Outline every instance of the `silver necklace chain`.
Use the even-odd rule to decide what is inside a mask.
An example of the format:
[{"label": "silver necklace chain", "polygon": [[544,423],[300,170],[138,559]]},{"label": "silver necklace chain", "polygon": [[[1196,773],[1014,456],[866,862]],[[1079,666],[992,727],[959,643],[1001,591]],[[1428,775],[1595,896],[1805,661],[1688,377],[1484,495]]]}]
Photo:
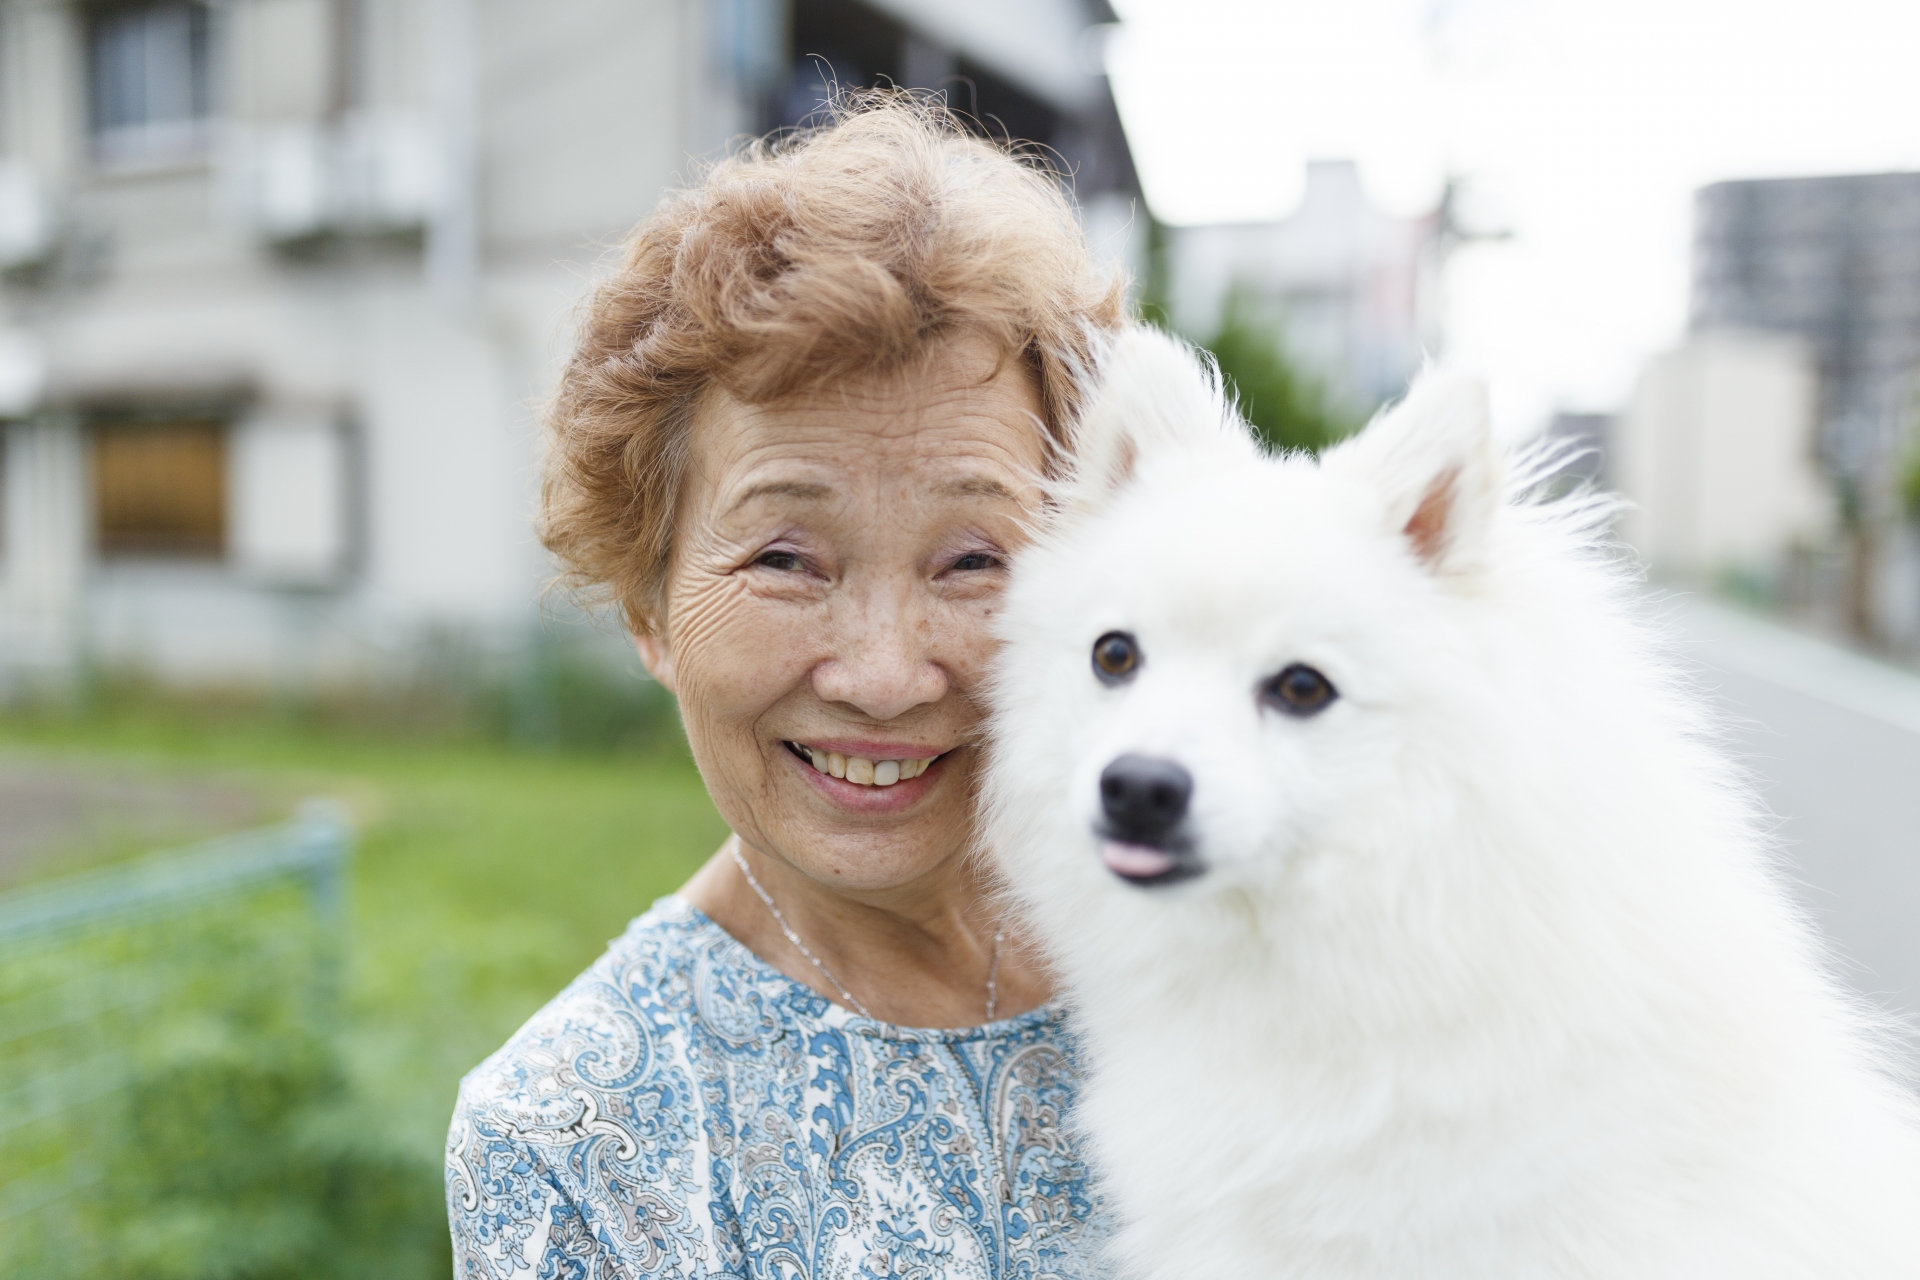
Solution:
[{"label": "silver necklace chain", "polygon": [[[765,905],[788,942],[805,957],[845,1002],[863,1016],[873,1020],[874,1016],[848,989],[801,939],[791,926],[768,892],[755,877],[740,850],[740,844],[737,834],[728,843],[729,852],[751,887]],[[997,977],[1005,931],[1003,926],[994,935],[992,956],[986,987],[986,1021],[994,1021],[997,1013]]]}]

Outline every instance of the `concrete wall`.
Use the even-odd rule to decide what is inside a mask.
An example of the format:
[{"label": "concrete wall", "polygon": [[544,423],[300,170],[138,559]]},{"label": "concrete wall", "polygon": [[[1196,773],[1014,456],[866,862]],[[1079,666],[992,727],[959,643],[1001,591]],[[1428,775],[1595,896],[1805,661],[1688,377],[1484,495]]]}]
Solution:
[{"label": "concrete wall", "polygon": [[[703,13],[693,0],[361,0],[349,28],[331,0],[235,0],[214,10],[217,121],[203,153],[162,163],[100,163],[89,153],[83,20],[78,7],[40,0],[0,3],[0,154],[25,166],[47,194],[57,232],[41,261],[0,289],[6,334],[31,348],[41,384],[33,406],[6,426],[5,542],[0,545],[0,668],[46,674],[85,658],[139,664],[183,680],[275,679],[361,672],[399,657],[424,630],[453,630],[505,645],[532,628],[548,566],[530,531],[536,457],[532,407],[550,383],[574,307],[607,252],[687,168],[688,142],[726,114],[726,84],[687,85],[708,69],[685,58]],[[228,557],[215,561],[102,559],[90,543],[87,420],[99,405],[157,403],[185,397],[234,405]],[[418,212],[383,226],[332,231],[326,198],[304,225],[262,221],[261,186],[286,205],[286,163],[333,155],[351,122],[368,114],[424,124],[439,187]],[[290,510],[337,500],[346,546],[338,573],[275,571],[258,554],[263,507],[277,491]],[[265,477],[262,466],[301,467],[312,446],[246,446],[261,423],[321,420],[336,432],[346,492],[325,500],[314,476]],[[436,279],[432,260],[450,219],[469,228],[463,279]],[[464,143],[447,117],[464,106],[472,111]],[[244,492],[247,475],[273,482]]]},{"label": "concrete wall", "polygon": [[1778,573],[1789,548],[1822,540],[1832,526],[1832,503],[1814,460],[1818,385],[1812,358],[1804,346],[1788,338],[1740,332],[1703,333],[1650,363],[1616,432],[1608,471],[1633,505],[1622,523],[1623,538],[1659,571],[1696,579],[1732,572],[1770,577]]}]

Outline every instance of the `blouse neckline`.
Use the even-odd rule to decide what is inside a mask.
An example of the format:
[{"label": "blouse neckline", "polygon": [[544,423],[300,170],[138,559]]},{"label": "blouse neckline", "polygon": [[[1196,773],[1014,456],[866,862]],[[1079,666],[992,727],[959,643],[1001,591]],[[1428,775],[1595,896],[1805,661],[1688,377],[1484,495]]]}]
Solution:
[{"label": "blouse neckline", "polygon": [[796,1017],[807,1017],[822,1024],[877,1039],[925,1043],[958,1043],[1014,1037],[1059,1017],[1064,1011],[1061,1002],[1051,1000],[1023,1013],[969,1027],[945,1028],[912,1027],[871,1018],[844,1006],[788,976],[763,959],[688,900],[674,893],[655,902],[653,911],[677,913],[701,931],[713,934],[716,944],[760,982],[786,989],[785,1003]]}]

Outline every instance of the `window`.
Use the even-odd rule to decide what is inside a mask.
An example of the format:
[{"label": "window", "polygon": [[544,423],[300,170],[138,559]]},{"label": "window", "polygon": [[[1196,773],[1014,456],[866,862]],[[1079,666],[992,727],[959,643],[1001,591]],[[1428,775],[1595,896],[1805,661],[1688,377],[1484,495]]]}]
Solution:
[{"label": "window", "polygon": [[173,0],[156,3],[108,3],[88,10],[88,44],[91,129],[97,158],[110,163],[165,161],[196,155],[204,145],[210,104],[209,15],[205,4]]},{"label": "window", "polygon": [[226,422],[217,418],[183,418],[175,419],[96,422],[92,435],[92,474],[96,548],[102,557],[221,558],[226,545]]}]

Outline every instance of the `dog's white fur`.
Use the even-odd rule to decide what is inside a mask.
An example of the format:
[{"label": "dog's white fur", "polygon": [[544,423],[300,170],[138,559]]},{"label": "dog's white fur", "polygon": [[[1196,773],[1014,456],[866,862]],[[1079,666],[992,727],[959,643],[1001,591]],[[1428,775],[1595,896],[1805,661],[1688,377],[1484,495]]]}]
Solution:
[{"label": "dog's white fur", "polygon": [[[1066,983],[1090,1064],[1079,1116],[1121,1226],[1114,1248],[1124,1274],[1161,1278],[1564,1277],[1678,1280],[1920,1276],[1920,1156],[1911,1103],[1867,1017],[1843,995],[1772,867],[1756,804],[1713,744],[1710,721],[1626,605],[1627,582],[1602,549],[1605,504],[1591,497],[1535,502],[1491,438],[1478,386],[1430,376],[1397,407],[1321,460],[1264,457],[1189,349],[1137,330],[1113,342],[1053,527],[1017,560],[1002,618],[984,847]],[[1098,859],[1099,773],[1127,752],[1178,760],[1196,778],[1189,831],[1208,871],[1190,882],[1146,889],[1118,880]],[[1258,684],[1294,661],[1317,666],[1340,692],[1325,712],[1299,719],[1260,706]],[[1105,686],[1089,665],[1094,639],[1113,629],[1136,635],[1144,660],[1129,684]]]}]

